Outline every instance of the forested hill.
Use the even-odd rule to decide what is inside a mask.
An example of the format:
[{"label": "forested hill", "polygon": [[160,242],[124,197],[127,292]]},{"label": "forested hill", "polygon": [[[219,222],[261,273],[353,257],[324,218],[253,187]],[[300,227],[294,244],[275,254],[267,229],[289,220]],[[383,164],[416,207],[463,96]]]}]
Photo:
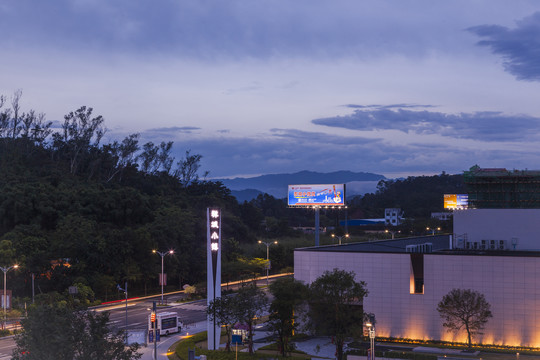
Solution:
[{"label": "forested hill", "polygon": [[465,186],[463,180],[463,175],[450,175],[443,172],[442,174],[433,176],[427,176],[409,177],[405,179],[401,179],[381,180],[378,184],[376,192],[356,197],[350,200],[350,212],[354,214],[356,212],[358,217],[367,218],[380,218],[384,217],[384,208],[400,208],[404,210],[406,218],[429,218],[432,212],[443,211],[443,194],[453,194],[466,193]]},{"label": "forested hill", "polygon": [[[106,300],[119,295],[115,285],[129,281],[130,294],[144,294],[150,287],[157,291],[161,260],[152,250],[165,251],[173,248],[175,255],[165,257],[168,283],[178,289],[183,285],[206,281],[206,207],[219,206],[223,211],[223,280],[263,268],[252,260],[253,256],[263,257],[266,249],[254,245],[259,237],[274,238],[299,234],[291,230],[291,226],[313,226],[313,214],[306,210],[287,208],[286,203],[264,193],[252,201],[239,204],[221,182],[207,181],[204,172],[199,178],[201,155],[186,152],[182,159],[174,159],[171,155],[172,142],[140,144],[138,134],[131,134],[121,141],[106,144],[102,143],[105,130],[103,117],[94,115],[91,108],[82,107],[66,115],[60,128],[54,129],[44,116],[32,111],[22,113],[18,107],[19,92],[12,99],[10,108],[5,107],[7,98],[0,96],[0,266],[7,267],[18,263],[19,268],[9,273],[9,283],[15,297],[29,297],[31,293],[31,273],[36,277],[36,293],[66,293],[69,286],[82,284],[99,299]],[[442,203],[441,193],[456,192],[460,187],[460,177],[442,175],[435,178],[429,177],[411,178],[403,181],[382,180],[376,193],[356,198],[351,205],[365,213],[366,217],[381,217],[385,207],[403,207],[407,216],[424,215],[437,203]],[[271,252],[273,272],[292,265],[292,249],[279,243]],[[335,224],[332,219],[321,216],[321,225],[326,226]]]},{"label": "forested hill", "polygon": [[166,257],[169,284],[183,285],[204,281],[206,276],[206,207],[219,206],[224,210],[223,233],[229,248],[238,248],[237,242],[253,243],[257,240],[240,216],[245,212],[221,183],[200,179],[198,175],[201,155],[188,153],[178,161],[169,154],[173,143],[139,144],[138,134],[130,135],[120,142],[100,144],[104,130],[102,117],[92,115],[92,109],[83,107],[67,115],[61,128],[56,131],[40,116],[33,112],[22,114],[0,107],[0,266],[20,265],[10,276],[15,296],[29,296],[31,292],[31,273],[36,275],[36,292],[64,291],[76,282],[90,286],[102,301],[115,292],[116,285],[128,280],[133,294],[141,293],[149,286],[157,287],[157,278],[161,268],[159,255],[152,254],[152,248],[161,251],[174,249],[175,255]]}]

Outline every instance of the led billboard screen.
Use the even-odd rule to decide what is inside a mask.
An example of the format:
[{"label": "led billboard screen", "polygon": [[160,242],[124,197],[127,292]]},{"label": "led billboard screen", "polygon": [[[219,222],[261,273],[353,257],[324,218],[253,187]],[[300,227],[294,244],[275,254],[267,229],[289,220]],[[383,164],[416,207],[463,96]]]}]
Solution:
[{"label": "led billboard screen", "polygon": [[468,206],[468,194],[444,194],[444,208],[447,209],[466,209]]},{"label": "led billboard screen", "polygon": [[345,184],[318,184],[316,185],[289,185],[288,190],[288,206],[345,206]]}]

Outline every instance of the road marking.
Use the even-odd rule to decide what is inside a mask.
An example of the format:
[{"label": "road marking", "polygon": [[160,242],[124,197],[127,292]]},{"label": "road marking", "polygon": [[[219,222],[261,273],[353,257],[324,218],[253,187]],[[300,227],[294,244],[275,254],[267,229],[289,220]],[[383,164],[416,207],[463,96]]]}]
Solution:
[{"label": "road marking", "polygon": [[[125,302],[124,304],[118,305],[108,306],[101,308],[94,309],[94,311],[99,312],[108,311],[123,308],[125,309],[126,307]],[[137,304],[132,303],[128,303],[128,307],[131,307],[137,305]],[[0,359],[0,360],[4,360],[2,359]]]},{"label": "road marking", "polygon": [[184,304],[183,308],[185,309],[192,310],[206,310],[207,306],[206,305],[192,304]]},{"label": "road marking", "polygon": [[0,360],[11,360],[12,358],[11,356],[7,355],[3,356],[2,357],[1,355]]}]

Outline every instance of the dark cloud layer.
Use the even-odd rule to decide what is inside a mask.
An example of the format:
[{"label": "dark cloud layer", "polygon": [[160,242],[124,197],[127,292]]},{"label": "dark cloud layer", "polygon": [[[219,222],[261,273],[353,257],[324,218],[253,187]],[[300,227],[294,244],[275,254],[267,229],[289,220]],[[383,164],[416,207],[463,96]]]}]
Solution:
[{"label": "dark cloud layer", "polygon": [[497,150],[466,148],[440,144],[422,144],[398,145],[389,143],[381,139],[370,139],[354,136],[340,136],[286,129],[273,129],[270,136],[246,138],[217,137],[204,139],[187,137],[175,141],[174,152],[180,159],[188,148],[202,155],[202,170],[209,170],[211,177],[233,177],[238,175],[284,173],[289,173],[305,170],[328,172],[341,170],[364,171],[382,174],[394,173],[411,174],[431,174],[445,171],[449,173],[460,173],[476,163],[486,167],[503,167],[526,168],[528,164],[540,162],[540,155],[525,149],[521,151]]},{"label": "dark cloud layer", "polygon": [[[393,52],[415,56],[423,56],[431,46],[443,51],[449,47],[432,37],[434,32],[445,32],[437,26],[440,22],[433,16],[421,16],[422,26],[430,28],[430,33],[425,32],[418,24],[418,12],[406,3],[394,2],[381,2],[375,6],[357,1],[343,0],[336,2],[313,0],[266,0],[254,1],[236,0],[218,1],[202,0],[198,1],[102,0],[83,1],[73,0],[38,1],[18,0],[0,5],[0,32],[11,35],[0,39],[0,44],[19,44],[25,46],[46,46],[51,44],[67,50],[81,48],[86,50],[133,51],[150,55],[162,54],[202,59],[214,59],[220,56],[235,58],[248,56],[255,58],[272,58],[278,56],[329,58],[348,56],[370,57]],[[460,44],[455,35],[448,40]]]},{"label": "dark cloud layer", "polygon": [[349,115],[311,120],[314,124],[347,129],[367,131],[380,130],[397,130],[405,132],[428,135],[433,134],[462,139],[473,139],[485,141],[517,141],[534,137],[540,133],[540,118],[523,115],[506,115],[499,112],[483,112],[452,114],[447,114],[440,112],[424,111],[415,111],[401,108],[395,109],[382,106],[377,108],[371,107],[367,109],[358,109]]},{"label": "dark cloud layer", "polygon": [[147,133],[162,134],[183,133],[187,133],[189,134],[202,129],[199,127],[188,126],[185,126],[181,127],[167,127],[150,129],[146,131]]},{"label": "dark cloud layer", "polygon": [[349,104],[345,105],[345,107],[357,109],[391,109],[418,108],[423,108],[421,109],[437,107],[433,105],[410,104],[401,103],[401,104],[380,105],[380,104],[365,105],[353,104]]},{"label": "dark cloud layer", "polygon": [[484,25],[472,27],[467,30],[487,40],[478,41],[478,45],[488,47],[494,54],[501,55],[504,60],[504,69],[520,80],[540,81],[540,12],[537,12],[532,15],[516,22],[516,27],[512,29],[506,27],[495,25]]}]

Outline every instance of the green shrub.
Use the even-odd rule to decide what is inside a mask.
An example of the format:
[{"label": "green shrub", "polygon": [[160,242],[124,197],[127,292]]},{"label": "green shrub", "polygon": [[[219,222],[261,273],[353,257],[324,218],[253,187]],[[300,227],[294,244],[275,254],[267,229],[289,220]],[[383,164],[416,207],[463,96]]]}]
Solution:
[{"label": "green shrub", "polygon": [[[207,332],[202,332],[178,342],[176,349],[176,354],[180,360],[188,360],[188,349],[195,349],[195,355],[198,356],[202,354],[206,355],[208,359],[217,360],[235,360],[236,358],[240,360],[248,360],[255,359],[259,360],[282,359],[282,357],[275,354],[263,354],[259,353],[251,354],[240,352],[236,353],[233,346],[231,352],[221,351],[223,350],[213,351],[203,349],[199,343],[204,342],[207,338]],[[286,359],[296,359],[292,356]],[[305,359],[305,356],[300,357]]]}]

